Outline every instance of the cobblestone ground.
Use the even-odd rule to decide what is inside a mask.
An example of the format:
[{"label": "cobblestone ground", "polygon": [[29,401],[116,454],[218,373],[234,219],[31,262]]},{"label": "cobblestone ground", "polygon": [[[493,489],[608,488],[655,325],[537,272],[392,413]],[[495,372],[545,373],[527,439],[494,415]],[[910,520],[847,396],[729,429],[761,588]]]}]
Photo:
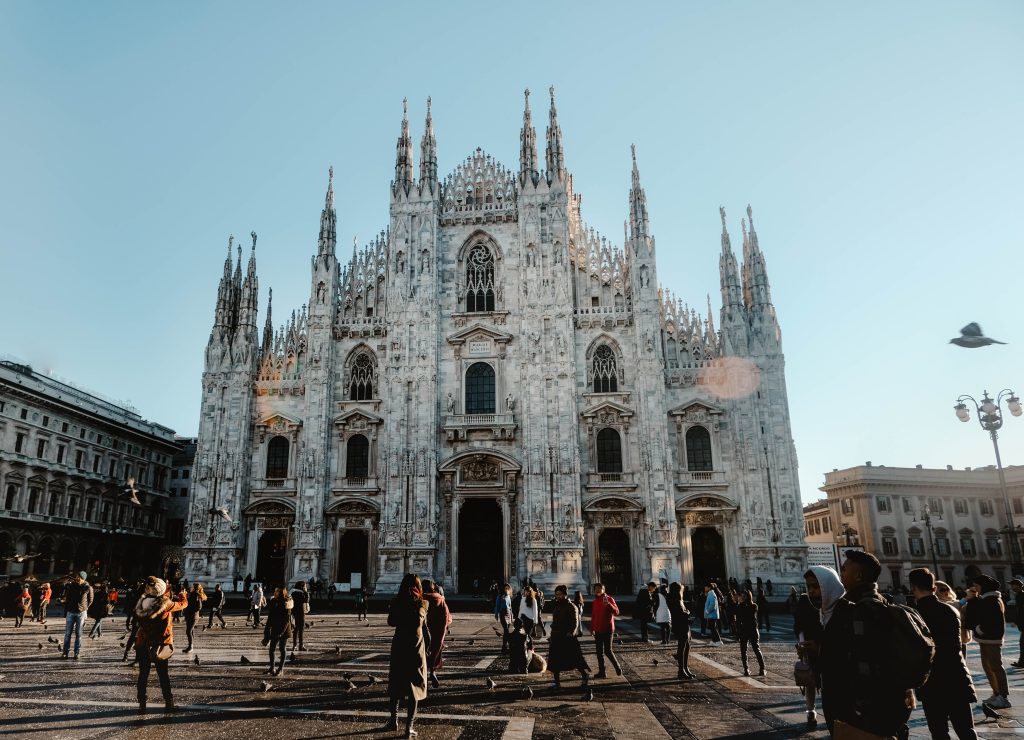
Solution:
[{"label": "cobblestone ground", "polygon": [[[260,644],[261,632],[247,626],[243,615],[227,616],[228,628],[198,632],[194,654],[186,655],[181,625],[176,626],[177,651],[169,666],[179,712],[165,716],[155,675],[150,678],[150,714],[138,716],[135,698],[136,669],[121,660],[124,618],[107,619],[102,638],[84,641],[80,661],[61,660],[55,642],[63,639],[63,618],[55,616],[46,626],[28,622],[16,630],[11,619],[0,621],[0,735],[22,738],[179,738],[184,733],[205,738],[236,737],[307,738],[393,736],[378,730],[386,719],[387,659],[391,633],[382,615],[371,614],[368,622],[358,622],[353,615],[313,614],[305,646],[280,677],[266,677],[266,654]],[[698,680],[678,682],[671,648],[639,641],[633,624],[624,620],[617,652],[624,666],[624,676],[592,681],[594,701],[586,702],[578,680],[564,675],[561,690],[550,689],[550,675],[509,676],[491,618],[482,614],[456,614],[441,684],[420,706],[419,738],[613,738],[826,737],[824,730],[807,733],[802,699],[792,684],[793,642],[788,624],[783,619],[762,637],[768,676],[743,678],[737,644],[714,649],[696,636],[690,667]],[[1024,670],[1010,675],[1010,700],[1021,707],[1002,711],[1003,719],[978,724],[982,737],[1024,733]],[[980,697],[990,694],[974,648],[968,656]],[[929,736],[919,708],[912,717],[913,737]],[[1005,663],[1017,658],[1017,631],[1008,635]],[[584,638],[585,654],[596,671],[592,641]],[[347,693],[340,688],[347,675],[357,687]],[[486,688],[488,676],[498,683],[494,690]]]}]

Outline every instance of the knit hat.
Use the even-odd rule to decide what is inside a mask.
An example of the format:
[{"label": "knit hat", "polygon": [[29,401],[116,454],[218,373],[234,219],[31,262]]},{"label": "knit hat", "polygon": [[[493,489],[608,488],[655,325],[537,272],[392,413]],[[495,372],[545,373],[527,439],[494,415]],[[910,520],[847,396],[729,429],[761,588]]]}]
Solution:
[{"label": "knit hat", "polygon": [[167,585],[165,581],[154,576],[150,576],[145,581],[145,590],[147,593],[157,597],[163,596],[167,589]]},{"label": "knit hat", "polygon": [[88,577],[86,572],[85,571],[81,571],[78,573],[78,577],[82,580],[87,580]]}]

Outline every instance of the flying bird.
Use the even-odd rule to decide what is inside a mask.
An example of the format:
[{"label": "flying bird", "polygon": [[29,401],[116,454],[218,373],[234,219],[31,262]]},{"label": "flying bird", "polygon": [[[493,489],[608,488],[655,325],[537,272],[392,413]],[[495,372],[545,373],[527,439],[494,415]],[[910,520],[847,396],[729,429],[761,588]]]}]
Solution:
[{"label": "flying bird", "polygon": [[134,505],[139,506],[143,505],[138,497],[138,490],[135,486],[135,479],[130,477],[127,481],[125,487],[122,492],[121,497],[129,500]]},{"label": "flying bird", "polygon": [[11,562],[20,563],[36,558],[38,555],[38,553],[32,554],[26,553],[24,554],[17,554],[13,556],[5,557],[4,559]]},{"label": "flying bird", "polygon": [[951,339],[949,343],[966,348],[977,348],[987,346],[993,344],[1007,344],[1003,342],[984,336],[983,332],[978,323],[972,322],[961,329],[961,336]]},{"label": "flying bird", "polygon": [[486,682],[487,688],[493,691],[496,689],[497,685],[493,678],[488,677]]},{"label": "flying bird", "polygon": [[209,513],[214,516],[219,516],[223,520],[230,523],[232,519],[226,508],[222,507],[210,508]]}]

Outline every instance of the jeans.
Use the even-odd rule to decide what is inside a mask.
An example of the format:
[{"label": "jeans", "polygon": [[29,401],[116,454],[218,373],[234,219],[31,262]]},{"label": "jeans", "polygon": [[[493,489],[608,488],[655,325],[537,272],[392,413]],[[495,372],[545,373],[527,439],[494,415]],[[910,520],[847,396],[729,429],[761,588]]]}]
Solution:
[{"label": "jeans", "polygon": [[953,703],[940,700],[922,703],[930,734],[933,739],[946,740],[950,738],[948,727],[950,722],[959,740],[977,740],[978,736],[974,728],[972,705],[967,702]]},{"label": "jeans", "polygon": [[294,649],[297,643],[300,649],[303,647],[303,643],[305,622],[305,614],[300,612],[298,613],[293,613],[294,623],[292,638],[292,648]]},{"label": "jeans", "polygon": [[67,656],[69,654],[70,642],[73,630],[75,638],[74,655],[78,655],[80,651],[83,625],[85,617],[85,613],[67,612],[65,619],[66,623],[63,647],[63,655]]},{"label": "jeans", "polygon": [[621,667],[613,651],[612,642],[614,633],[610,632],[595,632],[594,637],[597,656],[598,668],[598,674],[605,674],[605,666],[604,659],[606,655],[617,673],[621,674]]},{"label": "jeans", "polygon": [[155,666],[165,703],[169,704],[173,702],[168,670],[168,661],[156,659],[154,650],[147,647],[137,650],[137,657],[139,664],[139,673],[137,685],[137,696],[140,704],[145,704],[147,700],[147,685],[151,664]]},{"label": "jeans", "polygon": [[94,619],[94,624],[92,628],[89,633],[90,638],[94,635],[98,636],[102,636],[102,630],[101,626],[103,617]]},{"label": "jeans", "polygon": [[213,623],[215,618],[219,620],[223,629],[226,625],[223,615],[222,609],[218,608],[219,609],[212,609],[209,615],[209,619],[207,629],[213,629]]},{"label": "jeans", "polygon": [[983,669],[995,694],[1006,697],[1008,693],[1006,672],[1001,663],[1001,644],[979,643],[980,655]]}]

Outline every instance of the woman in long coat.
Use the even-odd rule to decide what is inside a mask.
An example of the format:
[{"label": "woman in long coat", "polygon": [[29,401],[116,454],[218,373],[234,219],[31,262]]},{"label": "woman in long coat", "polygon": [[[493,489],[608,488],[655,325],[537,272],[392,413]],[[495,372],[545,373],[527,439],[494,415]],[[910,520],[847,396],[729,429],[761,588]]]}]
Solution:
[{"label": "woman in long coat", "polygon": [[560,585],[555,587],[555,600],[552,607],[552,617],[549,641],[549,653],[548,666],[553,674],[553,688],[560,688],[559,673],[564,670],[579,670],[583,687],[587,685],[589,678],[589,668],[576,635],[579,625],[579,613],[576,607],[567,597],[567,586]]},{"label": "woman in long coat", "polygon": [[677,679],[692,679],[696,677],[688,670],[688,663],[690,648],[690,614],[684,603],[684,588],[679,582],[673,582],[669,587],[669,592],[666,600],[671,616],[671,628],[677,641],[677,649],[676,656],[678,668]]},{"label": "woman in long coat", "polygon": [[443,596],[433,582],[426,580],[422,583],[423,591],[423,599],[428,603],[427,622],[427,627],[431,638],[427,654],[427,663],[431,685],[435,688],[439,688],[440,684],[436,676],[436,671],[442,667],[445,636],[448,628],[452,622],[450,611]]},{"label": "woman in long coat", "polygon": [[167,584],[161,579],[151,576],[144,580],[144,594],[135,605],[135,613],[138,623],[135,646],[139,670],[137,693],[140,712],[145,712],[147,707],[147,684],[151,665],[155,665],[164,698],[167,712],[175,709],[168,672],[168,660],[173,650],[173,631],[172,620],[173,614],[184,609],[187,604],[187,595],[182,591],[174,602],[167,596]]},{"label": "woman in long coat", "polygon": [[[266,606],[266,615],[263,644],[269,647],[269,667],[267,673],[273,675],[280,675],[283,671],[285,660],[285,653],[288,641],[292,634],[291,618],[294,602],[283,585],[278,585],[275,589],[273,596]],[[279,659],[275,668],[275,652],[279,652]]]},{"label": "woman in long coat", "polygon": [[428,605],[422,598],[422,586],[418,576],[409,573],[404,576],[397,595],[391,602],[388,615],[388,625],[396,628],[391,645],[389,669],[389,691],[391,717],[384,730],[398,730],[397,715],[399,702],[405,698],[408,702],[406,737],[412,737],[417,734],[413,728],[418,702],[426,697],[428,676],[426,650],[426,645],[430,643],[429,629],[426,624]]}]

